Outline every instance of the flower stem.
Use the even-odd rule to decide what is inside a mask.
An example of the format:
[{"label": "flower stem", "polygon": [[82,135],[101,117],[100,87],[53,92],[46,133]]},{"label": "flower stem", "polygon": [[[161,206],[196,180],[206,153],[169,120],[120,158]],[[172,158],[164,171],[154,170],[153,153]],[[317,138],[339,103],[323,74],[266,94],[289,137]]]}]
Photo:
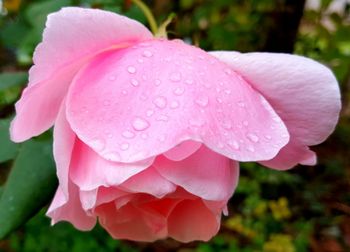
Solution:
[{"label": "flower stem", "polygon": [[151,11],[147,5],[141,0],[132,0],[132,2],[140,8],[144,14],[148,21],[150,26],[150,28],[153,34],[157,34],[158,30],[158,26],[156,21]]}]

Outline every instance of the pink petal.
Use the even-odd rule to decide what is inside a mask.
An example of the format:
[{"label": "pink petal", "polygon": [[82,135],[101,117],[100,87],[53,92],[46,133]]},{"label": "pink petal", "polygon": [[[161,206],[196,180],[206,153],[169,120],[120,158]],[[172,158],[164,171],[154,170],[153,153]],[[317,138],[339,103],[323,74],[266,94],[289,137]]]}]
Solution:
[{"label": "pink petal", "polygon": [[[298,163],[302,163],[307,156],[312,159],[307,164],[314,164],[315,158],[311,152],[307,147],[321,143],[331,134],[338,120],[340,108],[341,108],[339,87],[335,78],[331,71],[326,67],[312,60],[303,57],[285,54],[261,53],[252,53],[242,54],[234,52],[214,52],[211,54],[229,65],[257,90],[262,93],[276,111],[286,125],[291,136],[291,142],[281,150],[276,159],[268,162],[263,163],[274,168],[286,169],[292,167]],[[284,165],[281,161],[287,161]]]},{"label": "pink petal", "polygon": [[164,197],[166,195],[175,191],[176,186],[163,177],[157,172],[155,168],[150,167],[145,170],[133,176],[123,183],[119,187],[124,190],[135,193],[145,193],[150,194],[158,198]]},{"label": "pink petal", "polygon": [[69,124],[66,119],[65,110],[65,104],[63,103],[60,110],[55,124],[54,131],[54,136],[53,149],[59,183],[62,191],[65,196],[66,202],[69,197],[68,193],[69,175],[69,170],[74,144],[76,137],[74,133],[71,129]]},{"label": "pink petal", "polygon": [[201,143],[194,141],[184,141],[168,151],[163,154],[166,157],[171,160],[175,161],[179,161],[184,159],[188,157],[197,151],[202,145]]},{"label": "pink petal", "polygon": [[12,124],[11,136],[14,141],[23,141],[33,136],[39,135],[44,131],[51,127],[57,115],[61,102],[74,75],[80,67],[95,55],[105,50],[112,48],[122,48],[138,41],[152,38],[151,33],[141,24],[135,21],[119,15],[110,12],[99,10],[70,7],[64,8],[60,11],[49,15],[43,35],[43,42],[37,46],[33,57],[34,65],[30,71],[28,86],[23,94],[21,99],[16,105],[16,110],[17,114]]},{"label": "pink petal", "polygon": [[109,187],[110,186],[117,186],[136,174],[149,167],[153,162],[152,158],[146,160],[131,164],[119,163],[106,160],[100,156],[94,151],[78,139],[75,144],[72,156],[73,156],[70,169],[70,177],[75,184],[83,191],[89,191],[97,188],[101,186]]},{"label": "pink petal", "polygon": [[[247,161],[271,159],[289,140],[289,135],[283,123],[263,97],[227,66],[200,49],[175,41],[154,40],[132,46],[134,47],[103,54],[78,74],[71,86],[67,102],[67,117],[73,129],[81,139],[107,160],[126,162],[133,162],[164,153],[184,141],[191,140],[202,142],[211,149],[232,159]],[[96,138],[105,143],[105,148],[101,149],[94,145]]]},{"label": "pink petal", "polygon": [[52,225],[60,221],[67,221],[73,224],[77,229],[84,230],[91,230],[95,225],[96,221],[95,217],[88,216],[82,208],[81,203],[79,199],[79,192],[77,187],[73,183],[69,183],[69,199],[67,203],[61,204],[66,201],[65,196],[61,187],[59,187],[57,191],[53,201],[47,213],[47,214],[52,220]]},{"label": "pink petal", "polygon": [[204,199],[220,201],[221,200],[226,200],[231,197],[238,181],[239,172],[238,163],[232,161],[227,158],[212,151],[204,146],[202,146],[196,153],[181,161],[172,161],[160,156],[158,157],[153,165],[163,177],[164,177],[175,184],[182,187],[189,192]]},{"label": "pink petal", "polygon": [[184,242],[189,242],[194,240],[198,240],[207,241],[213,237],[218,231],[220,226],[220,215],[216,215],[211,212],[205,205],[201,200],[184,200],[176,206],[171,214],[168,219],[168,224],[169,236],[179,241]]},{"label": "pink petal", "polygon": [[114,204],[110,203],[101,206],[96,209],[96,212],[99,217],[99,221],[102,226],[108,231],[113,238],[118,239],[127,239],[137,241],[153,241],[167,237],[166,223],[166,219],[159,215],[145,215],[140,209],[136,207],[131,204],[128,204],[121,208],[122,209],[117,210]]}]

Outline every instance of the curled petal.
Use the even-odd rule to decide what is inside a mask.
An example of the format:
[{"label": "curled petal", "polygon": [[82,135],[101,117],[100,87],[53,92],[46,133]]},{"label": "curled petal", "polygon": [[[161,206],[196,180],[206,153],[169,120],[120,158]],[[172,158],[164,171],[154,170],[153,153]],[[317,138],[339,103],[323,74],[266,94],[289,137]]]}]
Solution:
[{"label": "curled petal", "polygon": [[[291,136],[291,140],[289,144],[283,148],[275,159],[263,164],[274,168],[278,167],[283,169],[290,168],[298,163],[302,163],[307,159],[306,163],[310,164],[314,163],[315,158],[311,152],[307,147],[321,143],[329,136],[334,129],[338,119],[341,106],[339,89],[337,81],[331,71],[326,67],[319,63],[307,58],[299,56],[285,54],[267,53],[250,53],[242,54],[235,52],[217,52],[212,52],[213,55],[227,64],[265,97],[285,123]],[[282,164],[282,160],[288,163]]]},{"label": "curled petal", "polygon": [[152,38],[151,33],[141,24],[135,21],[119,15],[106,11],[72,7],[64,8],[60,11],[49,15],[43,35],[43,42],[37,46],[33,58],[34,64],[29,73],[29,83],[16,105],[16,117],[12,123],[11,132],[12,139],[17,142],[24,141],[33,136],[39,135],[53,125],[63,99],[66,93],[71,81],[77,70],[95,55],[105,50],[112,48],[124,48],[135,42]]},{"label": "curled petal", "polygon": [[[200,49],[175,41],[152,40],[129,48],[103,54],[78,73],[70,88],[67,103],[67,117],[74,131],[84,142],[106,159],[118,162],[134,162],[164,153],[187,140],[199,141],[216,152],[235,160],[244,161],[264,160],[273,158],[289,140],[289,134],[283,123],[265,99],[225,64]],[[105,142],[103,150],[96,145],[96,139]]]}]

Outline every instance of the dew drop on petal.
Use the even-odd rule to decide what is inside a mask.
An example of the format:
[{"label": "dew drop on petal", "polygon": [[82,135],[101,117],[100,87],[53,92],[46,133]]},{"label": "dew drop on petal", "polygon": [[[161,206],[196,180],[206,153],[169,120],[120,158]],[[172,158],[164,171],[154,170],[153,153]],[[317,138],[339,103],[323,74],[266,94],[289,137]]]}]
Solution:
[{"label": "dew drop on petal", "polygon": [[96,138],[92,140],[91,144],[96,151],[102,151],[105,147],[105,141],[102,139],[100,138]]},{"label": "dew drop on petal", "polygon": [[178,88],[174,89],[173,93],[176,95],[180,96],[181,95],[185,92],[185,88],[183,87],[176,87]]},{"label": "dew drop on petal", "polygon": [[136,72],[136,68],[132,66],[128,66],[127,69],[127,71],[131,74],[137,73]]},{"label": "dew drop on petal", "polygon": [[161,115],[157,117],[156,120],[159,121],[165,121],[163,122],[168,121],[169,117],[166,115]]},{"label": "dew drop on petal", "polygon": [[187,85],[191,85],[195,82],[191,79],[187,79],[186,81],[185,79],[185,82]]},{"label": "dew drop on petal", "polygon": [[122,143],[120,147],[122,151],[123,149],[124,151],[128,149],[129,147],[129,143]]},{"label": "dew drop on petal", "polygon": [[161,80],[157,79],[156,79],[154,83],[155,83],[156,86],[159,86],[161,84]]},{"label": "dew drop on petal", "polygon": [[142,55],[145,57],[149,58],[153,56],[153,53],[151,51],[147,50],[145,50]]},{"label": "dew drop on petal", "polygon": [[269,135],[265,135],[264,137],[268,140],[271,140],[273,138]]},{"label": "dew drop on petal", "polygon": [[135,79],[131,79],[130,83],[134,86],[137,87],[135,86],[139,86],[139,82]]},{"label": "dew drop on petal", "polygon": [[197,97],[195,101],[196,103],[197,104],[202,107],[206,107],[207,106],[209,102],[209,98],[206,96],[200,96],[202,97]]},{"label": "dew drop on petal", "polygon": [[170,105],[170,108],[175,109],[179,107],[179,103],[176,101],[172,101]]},{"label": "dew drop on petal", "polygon": [[244,121],[241,123],[245,126],[248,126],[249,125],[248,121],[244,120],[246,121]]},{"label": "dew drop on petal", "polygon": [[259,137],[255,134],[253,133],[249,133],[246,135],[249,140],[255,143],[257,143],[259,141]]},{"label": "dew drop on petal", "polygon": [[166,107],[167,103],[167,99],[165,97],[161,96],[157,97],[153,100],[153,102],[158,108],[164,109]]},{"label": "dew drop on petal", "polygon": [[146,111],[146,113],[147,117],[151,117],[154,113],[154,111],[150,109]]},{"label": "dew drop on petal", "polygon": [[238,142],[234,140],[230,140],[228,143],[228,145],[232,146],[235,150],[239,150],[240,146]]},{"label": "dew drop on petal", "polygon": [[134,137],[136,135],[132,132],[127,130],[123,132],[122,135],[124,138],[130,139]]},{"label": "dew drop on petal", "polygon": [[138,131],[142,131],[146,129],[150,126],[149,122],[140,117],[135,117],[132,123],[133,128]]},{"label": "dew drop on petal", "polygon": [[104,157],[108,160],[119,161],[121,158],[119,153],[115,151],[111,151],[113,152],[104,153]]}]

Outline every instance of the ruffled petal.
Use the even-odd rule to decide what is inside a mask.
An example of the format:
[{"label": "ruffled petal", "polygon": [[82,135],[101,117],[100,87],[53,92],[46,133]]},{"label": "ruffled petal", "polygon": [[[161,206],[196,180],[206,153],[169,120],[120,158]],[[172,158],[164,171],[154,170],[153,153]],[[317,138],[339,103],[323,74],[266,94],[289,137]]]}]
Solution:
[{"label": "ruffled petal", "polygon": [[177,185],[182,187],[189,192],[203,199],[219,201],[226,200],[231,197],[237,185],[239,174],[238,162],[234,162],[223,156],[212,151],[203,145],[198,151],[189,157],[181,161],[173,161],[161,156],[157,158],[153,165],[162,176]]},{"label": "ruffled petal", "polygon": [[[101,55],[78,74],[69,91],[67,102],[67,117],[74,131],[84,142],[106,159],[119,162],[133,162],[164,153],[184,141],[191,140],[203,143],[211,149],[232,159],[243,161],[265,160],[273,158],[277,153],[289,140],[288,132],[283,123],[265,99],[227,66],[200,49],[175,41],[152,40],[129,48]],[[103,149],[95,145],[97,139],[105,144]]]},{"label": "ruffled petal", "polygon": [[287,169],[292,167],[298,163],[305,163],[305,158],[307,158],[306,164],[315,164],[315,157],[307,147],[321,143],[329,136],[334,129],[338,119],[341,106],[339,89],[337,81],[331,71],[326,67],[319,63],[307,58],[293,55],[272,53],[250,53],[242,54],[235,52],[211,52],[211,54],[227,64],[265,97],[285,123],[291,136],[291,140],[289,144],[282,149],[275,159],[262,163],[273,168]]},{"label": "ruffled petal", "polygon": [[97,188],[101,186],[109,187],[119,185],[131,177],[147,168],[151,166],[153,162],[153,158],[130,164],[114,162],[106,160],[85,144],[79,140],[77,140],[74,147],[70,170],[70,179],[83,191],[89,191]]},{"label": "ruffled petal", "polygon": [[16,116],[12,124],[11,133],[12,139],[17,142],[24,141],[33,136],[39,135],[53,125],[63,98],[65,95],[73,77],[79,68],[95,55],[105,50],[112,48],[124,48],[136,42],[152,38],[151,33],[141,24],[135,21],[111,12],[94,9],[88,9],[72,7],[64,8],[60,11],[49,15],[46,24],[43,36],[43,42],[37,46],[33,57],[34,65],[30,71],[28,87],[24,91],[20,100],[16,105]]}]

